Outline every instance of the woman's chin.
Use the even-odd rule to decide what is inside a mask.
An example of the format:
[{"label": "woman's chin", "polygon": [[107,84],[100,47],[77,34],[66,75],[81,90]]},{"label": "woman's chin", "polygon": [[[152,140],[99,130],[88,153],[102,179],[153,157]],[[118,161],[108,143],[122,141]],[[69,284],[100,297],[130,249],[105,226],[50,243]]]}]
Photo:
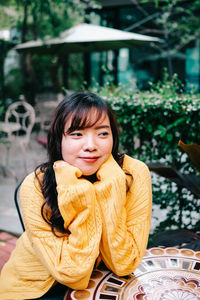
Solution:
[{"label": "woman's chin", "polygon": [[91,176],[97,173],[95,172],[98,170],[94,170],[96,171],[86,172],[82,171],[82,175],[85,176]]},{"label": "woman's chin", "polygon": [[96,173],[98,169],[98,167],[92,167],[84,168],[84,167],[79,169],[81,170],[83,176],[92,176],[90,175],[96,174]]}]

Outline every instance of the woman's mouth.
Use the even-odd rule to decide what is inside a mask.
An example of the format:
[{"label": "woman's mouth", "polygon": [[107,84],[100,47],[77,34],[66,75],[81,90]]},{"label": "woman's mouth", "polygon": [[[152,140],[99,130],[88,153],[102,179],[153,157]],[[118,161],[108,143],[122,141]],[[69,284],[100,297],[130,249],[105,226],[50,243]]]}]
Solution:
[{"label": "woman's mouth", "polygon": [[80,157],[80,159],[84,161],[89,163],[93,163],[97,161],[99,158],[100,157],[96,156],[94,157]]}]

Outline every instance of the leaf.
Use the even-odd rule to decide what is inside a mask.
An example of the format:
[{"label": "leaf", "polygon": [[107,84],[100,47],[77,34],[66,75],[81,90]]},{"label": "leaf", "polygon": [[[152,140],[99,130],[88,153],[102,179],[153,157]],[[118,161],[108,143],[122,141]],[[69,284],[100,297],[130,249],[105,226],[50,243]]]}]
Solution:
[{"label": "leaf", "polygon": [[165,136],[166,132],[166,128],[164,126],[160,125],[159,124],[157,128],[159,129],[155,130],[154,134],[155,136],[159,135],[161,137]]},{"label": "leaf", "polygon": [[198,171],[200,171],[200,145],[193,143],[195,144],[184,144],[181,140],[178,142],[178,146],[180,146],[183,150],[184,151],[188,154],[192,162]]},{"label": "leaf", "polygon": [[150,171],[152,171],[161,176],[168,179],[173,182],[174,182],[179,186],[183,188],[187,188],[190,191],[198,198],[200,198],[200,178],[192,174],[184,174],[175,169],[170,166],[168,166],[161,164],[157,163],[153,164],[153,163],[148,165]]},{"label": "leaf", "polygon": [[179,119],[178,119],[167,127],[167,130],[172,129],[174,126],[176,128],[179,124],[184,123],[186,119],[187,118],[183,117]]},{"label": "leaf", "polygon": [[167,137],[167,141],[169,141],[169,142],[173,140],[173,135],[171,134],[167,134],[166,139]]}]

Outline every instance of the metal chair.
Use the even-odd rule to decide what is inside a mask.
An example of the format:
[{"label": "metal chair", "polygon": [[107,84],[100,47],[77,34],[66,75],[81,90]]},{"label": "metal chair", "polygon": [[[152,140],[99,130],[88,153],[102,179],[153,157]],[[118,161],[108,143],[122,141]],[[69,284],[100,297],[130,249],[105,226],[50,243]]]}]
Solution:
[{"label": "metal chair", "polygon": [[25,230],[25,229],[21,213],[21,209],[20,207],[18,193],[21,185],[23,181],[23,179],[17,186],[15,189],[14,196],[14,200],[15,204],[18,214],[21,225],[23,229],[24,232]]},{"label": "metal chair", "polygon": [[[28,103],[24,101],[17,101],[9,106],[6,112],[5,119],[5,123],[14,122],[21,125],[19,130],[14,132],[10,132],[7,137],[6,146],[7,144],[7,161],[8,163],[9,155],[9,151],[13,143],[19,143],[20,147],[24,154],[24,159],[25,157],[26,149],[30,141],[30,138],[33,127],[35,123],[35,111],[33,107]],[[26,159],[25,162],[25,168],[27,171],[26,163]]]}]

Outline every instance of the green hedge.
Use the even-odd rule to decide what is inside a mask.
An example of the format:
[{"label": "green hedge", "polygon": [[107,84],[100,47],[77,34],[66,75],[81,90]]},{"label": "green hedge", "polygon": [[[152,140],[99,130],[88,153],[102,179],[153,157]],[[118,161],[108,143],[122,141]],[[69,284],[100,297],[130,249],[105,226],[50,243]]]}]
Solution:
[{"label": "green hedge", "polygon": [[[179,86],[177,83],[177,78],[173,78],[172,82],[167,80],[163,83],[159,83],[147,92],[142,92],[121,86],[116,88],[110,87],[109,84],[103,88],[98,88],[94,90],[108,102],[117,115],[122,131],[120,140],[121,144],[121,149],[128,154],[141,160],[148,164],[154,162],[162,162],[186,173],[195,172],[187,156],[177,145],[180,139],[185,143],[200,143],[200,95],[191,94],[178,94]],[[195,227],[199,218],[199,201],[185,189],[179,190],[175,184],[152,174],[154,176],[153,185],[153,198],[154,204],[158,204],[162,210],[167,208],[168,213],[166,219],[161,222],[156,230],[160,231],[169,228],[185,227],[190,229]],[[180,197],[181,199],[181,217],[180,214]]]}]

